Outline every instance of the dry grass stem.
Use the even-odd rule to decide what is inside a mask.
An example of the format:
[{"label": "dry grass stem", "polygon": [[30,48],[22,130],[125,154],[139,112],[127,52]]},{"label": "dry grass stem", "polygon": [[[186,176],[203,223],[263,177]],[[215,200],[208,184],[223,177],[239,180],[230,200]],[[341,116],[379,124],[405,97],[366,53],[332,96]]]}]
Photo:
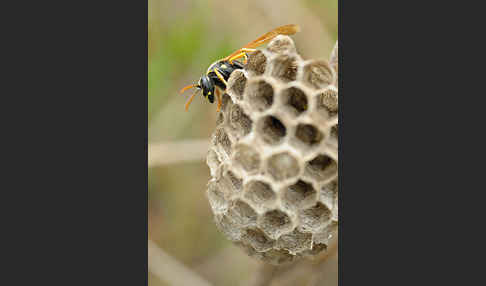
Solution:
[{"label": "dry grass stem", "polygon": [[165,165],[186,162],[197,161],[204,162],[206,157],[209,144],[209,140],[203,139],[205,140],[189,140],[169,142],[152,143],[148,145],[148,168],[152,167]]},{"label": "dry grass stem", "polygon": [[166,253],[153,242],[148,239],[148,265],[149,271],[163,281],[171,285],[177,286],[181,285],[202,286],[211,286],[211,284],[178,261]]}]

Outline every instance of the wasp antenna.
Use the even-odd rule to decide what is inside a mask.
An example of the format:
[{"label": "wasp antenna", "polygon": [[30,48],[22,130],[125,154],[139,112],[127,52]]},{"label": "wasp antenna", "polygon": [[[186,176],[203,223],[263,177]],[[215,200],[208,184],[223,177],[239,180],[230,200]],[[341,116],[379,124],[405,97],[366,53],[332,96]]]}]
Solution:
[{"label": "wasp antenna", "polygon": [[188,111],[188,109],[191,103],[196,95],[201,90],[198,90],[192,94],[190,98],[186,101],[185,108],[186,111]]},{"label": "wasp antenna", "polygon": [[180,92],[181,94],[185,92],[187,90],[191,88],[197,87],[199,85],[195,84],[190,85],[186,86],[180,90]]}]

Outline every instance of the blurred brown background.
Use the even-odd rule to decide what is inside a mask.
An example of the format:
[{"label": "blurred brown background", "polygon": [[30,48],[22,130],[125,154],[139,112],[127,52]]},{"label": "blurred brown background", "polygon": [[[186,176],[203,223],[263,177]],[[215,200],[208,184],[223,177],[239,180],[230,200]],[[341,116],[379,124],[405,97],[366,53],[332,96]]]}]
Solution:
[{"label": "blurred brown background", "polygon": [[[252,0],[248,1],[198,0],[149,0],[148,5],[148,135],[149,141],[148,210],[149,238],[162,251],[213,285],[246,285],[259,266],[258,262],[248,257],[220,234],[213,223],[209,204],[205,196],[206,186],[209,179],[209,170],[205,162],[206,144],[215,126],[216,116],[216,104],[211,105],[201,95],[195,98],[188,113],[184,111],[184,104],[190,91],[184,97],[178,93],[181,87],[197,82],[212,62],[225,56],[266,32],[278,26],[292,23],[301,25],[301,32],[293,36],[299,53],[305,58],[328,58],[338,36],[338,0]],[[149,286],[170,285],[151,271],[149,275]]]}]

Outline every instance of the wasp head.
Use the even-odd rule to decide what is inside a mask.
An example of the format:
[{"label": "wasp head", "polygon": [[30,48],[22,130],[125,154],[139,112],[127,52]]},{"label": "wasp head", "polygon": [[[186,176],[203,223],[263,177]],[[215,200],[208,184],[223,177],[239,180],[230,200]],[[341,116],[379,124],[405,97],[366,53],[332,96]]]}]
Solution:
[{"label": "wasp head", "polygon": [[203,96],[208,98],[209,102],[212,103],[214,102],[214,90],[215,88],[214,83],[211,78],[210,78],[206,75],[205,75],[199,80],[198,87],[202,89],[203,91]]},{"label": "wasp head", "polygon": [[195,84],[189,85],[181,89],[180,93],[182,94],[183,93],[187,90],[193,88],[197,88],[197,91],[193,93],[186,103],[185,106],[186,111],[188,110],[189,106],[194,98],[198,93],[201,89],[203,92],[203,96],[208,98],[209,102],[212,103],[214,102],[214,92],[215,88],[213,80],[207,76],[202,76],[197,84]]}]

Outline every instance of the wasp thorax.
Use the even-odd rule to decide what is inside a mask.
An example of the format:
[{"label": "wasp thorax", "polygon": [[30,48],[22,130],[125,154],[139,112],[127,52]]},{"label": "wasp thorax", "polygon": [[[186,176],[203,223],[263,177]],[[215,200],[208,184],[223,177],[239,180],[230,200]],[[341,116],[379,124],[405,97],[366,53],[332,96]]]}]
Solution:
[{"label": "wasp thorax", "polygon": [[[211,178],[207,192],[217,226],[225,236],[252,256],[272,264],[280,264],[293,261],[301,257],[314,257],[325,252],[338,229],[338,135],[338,88],[335,84],[337,76],[335,69],[323,60],[303,60],[297,53],[293,42],[288,36],[279,36],[269,43],[269,48],[251,54],[246,67],[236,72],[232,72],[227,81],[226,91],[222,99],[222,108],[212,140],[207,162],[211,170]],[[224,71],[223,63],[213,63],[214,67]],[[207,84],[202,77],[200,86]],[[323,110],[328,111],[323,117]]]}]

